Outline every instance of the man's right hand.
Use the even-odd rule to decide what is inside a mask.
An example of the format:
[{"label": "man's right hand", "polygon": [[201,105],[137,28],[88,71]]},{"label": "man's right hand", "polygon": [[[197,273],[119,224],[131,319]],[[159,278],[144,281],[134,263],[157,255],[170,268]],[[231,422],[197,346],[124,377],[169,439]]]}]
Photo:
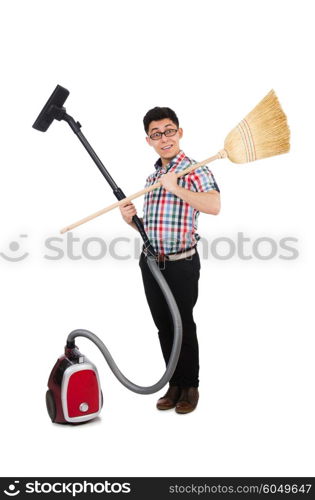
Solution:
[{"label": "man's right hand", "polygon": [[129,202],[125,202],[127,203],[119,206],[123,219],[129,224],[130,224],[134,221],[132,221],[133,216],[137,215],[137,212],[135,207],[133,203]]}]

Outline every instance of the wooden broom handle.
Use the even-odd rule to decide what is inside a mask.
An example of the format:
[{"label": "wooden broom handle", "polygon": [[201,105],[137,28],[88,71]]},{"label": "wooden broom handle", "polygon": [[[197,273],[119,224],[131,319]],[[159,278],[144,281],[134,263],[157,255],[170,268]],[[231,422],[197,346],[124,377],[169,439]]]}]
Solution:
[{"label": "wooden broom handle", "polygon": [[[151,186],[135,193],[134,194],[123,199],[94,213],[64,228],[60,230],[61,235],[62,234],[71,230],[91,220],[112,210],[115,208],[125,204],[130,201],[143,195],[156,189],[162,185],[159,181]],[[204,166],[213,161],[223,158],[227,157],[227,152],[223,149],[218,152],[217,154],[201,162],[192,165],[183,171],[182,171],[177,174],[177,178],[181,177],[191,172],[200,167]]]}]

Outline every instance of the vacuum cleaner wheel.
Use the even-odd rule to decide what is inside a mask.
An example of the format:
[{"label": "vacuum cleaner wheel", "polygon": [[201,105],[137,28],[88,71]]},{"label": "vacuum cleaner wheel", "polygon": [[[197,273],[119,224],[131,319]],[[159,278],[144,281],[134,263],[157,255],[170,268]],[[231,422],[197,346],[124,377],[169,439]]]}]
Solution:
[{"label": "vacuum cleaner wheel", "polygon": [[55,421],[56,415],[56,406],[53,394],[54,393],[50,390],[49,389],[46,393],[46,405],[48,413],[53,423]]}]

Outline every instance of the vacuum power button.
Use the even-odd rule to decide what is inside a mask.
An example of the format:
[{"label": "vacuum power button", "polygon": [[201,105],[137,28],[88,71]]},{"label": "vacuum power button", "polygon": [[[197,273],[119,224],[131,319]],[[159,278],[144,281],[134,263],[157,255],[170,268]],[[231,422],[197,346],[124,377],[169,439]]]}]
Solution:
[{"label": "vacuum power button", "polygon": [[89,405],[88,404],[84,402],[85,403],[81,403],[79,407],[80,411],[83,412],[87,412],[89,408]]}]

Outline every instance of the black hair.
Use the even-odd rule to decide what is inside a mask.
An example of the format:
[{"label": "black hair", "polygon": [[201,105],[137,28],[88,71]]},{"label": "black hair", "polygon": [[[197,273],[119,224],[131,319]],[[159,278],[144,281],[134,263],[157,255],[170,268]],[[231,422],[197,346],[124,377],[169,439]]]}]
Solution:
[{"label": "black hair", "polygon": [[148,132],[151,121],[157,121],[162,120],[167,118],[171,120],[178,128],[179,126],[179,121],[177,116],[175,112],[171,109],[167,107],[155,107],[153,108],[147,112],[143,119],[144,126],[146,134]]}]

